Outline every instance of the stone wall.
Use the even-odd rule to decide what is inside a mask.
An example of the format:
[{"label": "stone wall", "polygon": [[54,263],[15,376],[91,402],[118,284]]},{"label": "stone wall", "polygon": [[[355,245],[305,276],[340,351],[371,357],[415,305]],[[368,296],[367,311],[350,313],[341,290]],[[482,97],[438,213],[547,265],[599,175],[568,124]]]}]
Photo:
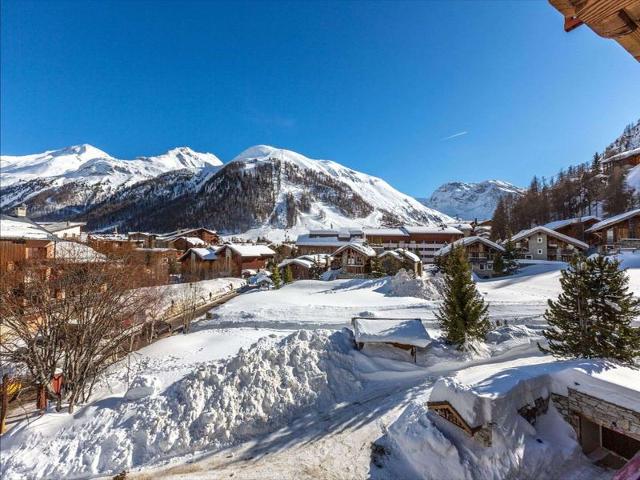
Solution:
[{"label": "stone wall", "polygon": [[580,437],[580,420],[579,415],[583,415],[592,421],[613,430],[633,438],[640,440],[640,413],[604,400],[592,396],[570,388],[568,390],[568,396],[564,396],[552,393],[551,398],[557,409],[574,428]]}]

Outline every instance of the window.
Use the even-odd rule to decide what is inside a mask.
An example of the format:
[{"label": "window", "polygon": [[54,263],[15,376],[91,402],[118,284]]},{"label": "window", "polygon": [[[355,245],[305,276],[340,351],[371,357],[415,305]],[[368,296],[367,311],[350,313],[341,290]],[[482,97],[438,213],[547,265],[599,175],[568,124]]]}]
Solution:
[{"label": "window", "polygon": [[538,255],[542,255],[543,252],[542,249],[538,249],[537,252]]},{"label": "window", "polygon": [[484,270],[485,268],[484,269],[484,264],[480,264],[479,267],[480,270]]},{"label": "window", "polygon": [[537,243],[543,243],[543,239],[540,235],[538,238],[537,236]]},{"label": "window", "polygon": [[531,260],[532,259],[532,255],[525,255],[525,259]]}]

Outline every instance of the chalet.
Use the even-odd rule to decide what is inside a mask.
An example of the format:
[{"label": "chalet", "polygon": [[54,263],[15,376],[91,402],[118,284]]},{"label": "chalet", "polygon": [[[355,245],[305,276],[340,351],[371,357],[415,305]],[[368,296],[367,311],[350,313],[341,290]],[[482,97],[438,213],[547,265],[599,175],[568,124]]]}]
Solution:
[{"label": "chalet", "polygon": [[418,256],[406,249],[399,248],[394,250],[387,250],[382,252],[378,256],[382,270],[388,275],[395,275],[399,270],[403,269],[414,274],[416,276],[422,276],[422,262]]},{"label": "chalet", "polygon": [[640,164],[640,148],[636,148],[631,150],[630,150],[606,157],[601,161],[602,169],[604,173],[609,173],[616,168],[629,169]]},{"label": "chalet", "polygon": [[511,240],[515,245],[517,254],[519,258],[526,260],[565,261],[569,261],[574,254],[588,251],[589,245],[575,238],[560,233],[543,226],[539,226],[526,230],[524,230],[513,236]]},{"label": "chalet", "polygon": [[159,248],[135,248],[132,253],[134,261],[144,266],[147,272],[149,281],[154,284],[168,284],[172,273],[177,273],[178,269],[177,261],[179,252],[175,249],[165,248]]},{"label": "chalet", "polygon": [[126,235],[115,233],[110,234],[90,234],[88,237],[88,244],[98,252],[108,255],[126,255],[131,253],[135,248],[144,248],[144,240],[132,240]]},{"label": "chalet", "polygon": [[410,251],[417,255],[423,263],[433,263],[437,251],[444,246],[464,236],[463,232],[456,228],[449,226],[441,225],[443,226],[405,226],[397,228],[364,229],[366,242],[377,251],[394,250],[398,248],[402,248]]},{"label": "chalet", "polygon": [[82,228],[87,224],[84,222],[71,222],[67,221],[65,222],[36,222],[43,228],[53,234],[62,239],[80,239],[82,234]]},{"label": "chalet", "polygon": [[603,220],[591,226],[587,231],[590,236],[592,244],[596,245],[602,253],[606,253],[624,248],[636,248],[640,247],[640,209],[635,209]]},{"label": "chalet", "polygon": [[45,259],[54,257],[56,237],[39,225],[23,216],[19,217],[15,217],[7,215],[0,215],[0,272],[5,272],[10,270],[16,266],[19,262],[31,259]]},{"label": "chalet", "polygon": [[568,32],[584,24],[601,37],[615,40],[638,61],[640,61],[640,12],[640,0],[548,0],[564,17],[564,30]]},{"label": "chalet", "polygon": [[600,218],[592,215],[585,216],[555,221],[545,224],[544,227],[557,232],[582,241],[586,241],[586,231],[596,223],[600,222]]},{"label": "chalet", "polygon": [[636,371],[619,367],[589,368],[570,366],[560,369],[552,369],[542,375],[531,375],[526,368],[511,375],[501,377],[501,381],[483,382],[481,387],[441,379],[434,385],[427,404],[429,410],[442,418],[436,425],[446,422],[453,425],[483,446],[490,447],[500,437],[513,430],[505,422],[515,425],[524,421],[532,425],[553,406],[570,427],[575,431],[575,437],[585,454],[602,464],[615,469],[621,468],[640,452],[640,376]]},{"label": "chalet", "polygon": [[377,318],[363,318],[357,317],[352,319],[352,326],[356,345],[359,350],[369,347],[373,347],[381,345],[391,346],[409,352],[414,363],[417,361],[417,352],[418,348],[422,349],[428,346],[431,341],[429,336],[425,328],[420,319],[399,319]]},{"label": "chalet", "polygon": [[504,247],[486,238],[478,236],[473,236],[460,239],[451,244],[444,247],[436,253],[439,258],[444,258],[450,254],[454,247],[462,246],[465,250],[473,272],[482,277],[491,277],[494,273],[494,260],[496,255],[505,253]]},{"label": "chalet", "polygon": [[144,232],[129,232],[127,235],[128,239],[137,242],[143,242],[142,247],[139,248],[156,248],[156,240],[159,235],[154,233]]},{"label": "chalet", "polygon": [[337,249],[350,243],[364,243],[364,234],[362,229],[352,229],[330,230],[310,230],[309,233],[298,236],[296,243],[297,252],[301,255],[326,254],[331,254]]},{"label": "chalet", "polygon": [[218,277],[218,270],[214,264],[217,259],[217,253],[220,247],[210,247],[206,248],[191,248],[177,259],[181,266],[182,276],[189,281],[193,281],[209,279]]},{"label": "chalet", "polygon": [[371,272],[371,259],[376,257],[376,253],[374,249],[367,245],[359,243],[351,243],[337,249],[332,256],[332,269],[342,269],[342,273],[348,275],[364,275]]},{"label": "chalet", "polygon": [[294,279],[298,280],[303,279],[312,279],[317,274],[326,270],[328,266],[330,256],[326,254],[318,254],[316,255],[304,255],[296,258],[286,259],[279,263],[278,268],[282,271],[282,275],[284,279],[284,270],[288,267],[291,271]]},{"label": "chalet", "polygon": [[168,233],[163,235],[158,235],[155,239],[156,247],[173,248],[178,248],[176,242],[185,247],[188,242],[180,240],[182,237],[192,239],[197,238],[204,242],[204,245],[216,245],[220,243],[220,238],[216,231],[201,227],[199,228],[183,229]]},{"label": "chalet", "polygon": [[225,244],[216,253],[217,258],[214,262],[214,266],[219,276],[241,277],[244,270],[258,270],[266,268],[268,262],[274,258],[275,252],[266,245],[240,244]]}]

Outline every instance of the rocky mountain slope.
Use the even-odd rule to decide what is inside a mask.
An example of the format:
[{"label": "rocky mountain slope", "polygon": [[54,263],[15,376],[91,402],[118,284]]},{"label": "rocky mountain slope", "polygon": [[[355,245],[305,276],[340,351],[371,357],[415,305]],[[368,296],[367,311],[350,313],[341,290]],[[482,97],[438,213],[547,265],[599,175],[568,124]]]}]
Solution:
[{"label": "rocky mountain slope", "polygon": [[427,199],[421,199],[422,203],[429,207],[454,217],[459,217],[466,220],[491,218],[499,199],[506,195],[521,195],[524,190],[507,182],[496,180],[488,180],[478,183],[450,182],[441,186]]},{"label": "rocky mountain slope", "polygon": [[83,214],[94,205],[137,183],[150,180],[169,172],[182,171],[189,178],[214,171],[223,164],[214,154],[196,152],[186,147],[173,149],[159,156],[139,157],[133,160],[118,159],[90,145],[85,144],[37,154],[21,156],[2,156],[0,179],[0,208],[7,209],[21,203],[26,203],[33,218],[66,218],[71,215]]},{"label": "rocky mountain slope", "polygon": [[421,204],[413,198],[397,191],[382,179],[352,170],[332,161],[311,159],[292,151],[261,145],[248,149],[206,179],[189,179],[189,187],[176,194],[175,190],[166,188],[167,183],[162,177],[132,186],[96,205],[87,212],[90,227],[95,229],[108,228],[117,225],[125,229],[144,229],[160,231],[188,225],[207,225],[229,234],[241,233],[249,237],[266,236],[273,239],[294,238],[301,231],[311,228],[392,225],[403,224],[432,224],[450,220],[450,218]]}]

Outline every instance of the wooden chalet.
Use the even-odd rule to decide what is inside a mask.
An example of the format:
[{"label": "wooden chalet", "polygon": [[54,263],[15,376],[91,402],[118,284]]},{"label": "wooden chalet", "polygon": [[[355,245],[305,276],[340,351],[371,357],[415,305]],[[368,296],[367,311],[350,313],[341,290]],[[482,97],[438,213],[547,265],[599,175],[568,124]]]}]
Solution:
[{"label": "wooden chalet", "polygon": [[372,346],[385,345],[394,347],[409,352],[414,363],[417,361],[417,349],[426,347],[432,342],[420,319],[409,319],[369,318],[356,317],[352,319],[352,325],[356,347],[360,350],[364,349],[367,345]]},{"label": "wooden chalet", "polygon": [[607,253],[626,248],[640,248],[640,209],[636,209],[603,220],[591,226],[586,232],[590,235],[591,243],[594,245],[603,253]]},{"label": "wooden chalet", "polygon": [[304,255],[296,258],[286,259],[279,263],[277,267],[281,270],[281,274],[284,279],[285,269],[289,268],[290,269],[295,280],[314,279],[314,275],[327,269],[330,255],[324,254],[317,254],[315,255]]},{"label": "wooden chalet", "polygon": [[178,261],[179,252],[175,249],[165,248],[135,248],[132,253],[134,261],[144,266],[150,282],[157,285],[164,284],[168,284],[170,279],[170,274],[179,272]]},{"label": "wooden chalet", "polygon": [[395,275],[399,270],[403,269],[414,274],[416,276],[422,276],[422,262],[418,256],[406,249],[399,248],[394,250],[387,250],[382,252],[378,256],[382,270],[388,275]]},{"label": "wooden chalet", "polygon": [[108,255],[124,255],[129,254],[137,248],[144,248],[144,241],[131,239],[126,235],[114,233],[112,234],[92,234],[88,236],[88,244],[98,252]]},{"label": "wooden chalet", "polygon": [[217,252],[220,247],[211,247],[207,248],[192,248],[179,257],[180,269],[183,277],[189,281],[196,281],[209,279],[218,277],[218,270],[215,265],[217,258]]},{"label": "wooden chalet", "polygon": [[275,256],[275,252],[265,245],[241,244],[226,244],[219,247],[197,248],[191,248],[179,258],[183,274],[191,279],[203,279],[221,277],[242,277],[243,271],[248,270],[253,270],[257,271],[266,268],[267,264]]},{"label": "wooden chalet", "polygon": [[506,248],[486,238],[478,236],[472,236],[460,239],[451,244],[444,247],[436,254],[440,258],[445,258],[452,252],[453,248],[461,245],[465,250],[473,272],[482,277],[492,277],[496,272],[494,270],[494,261],[496,256],[504,253]]},{"label": "wooden chalet", "polygon": [[86,224],[85,222],[75,222],[66,221],[62,222],[37,222],[37,224],[44,228],[44,229],[62,239],[72,239],[76,240],[81,238],[82,234],[82,230]]},{"label": "wooden chalet", "polygon": [[585,216],[567,219],[559,220],[547,223],[544,227],[570,237],[572,237],[582,241],[587,241],[587,235],[586,233],[589,228],[601,221],[601,219],[592,215]]},{"label": "wooden chalet", "polygon": [[54,258],[55,250],[55,242],[59,239],[40,226],[25,217],[15,217],[7,215],[0,215],[0,274],[12,270],[15,266],[21,262],[34,259],[43,259]]},{"label": "wooden chalet", "polygon": [[640,61],[640,0],[548,0],[564,17],[564,30],[568,32],[584,24],[601,37],[614,40],[618,43],[638,61]]},{"label": "wooden chalet", "polygon": [[371,272],[371,259],[376,257],[376,253],[374,249],[367,245],[359,243],[352,243],[341,247],[333,253],[332,269],[342,269],[343,274],[352,275],[364,275]]},{"label": "wooden chalet", "polygon": [[[202,227],[185,229],[179,230],[162,235],[158,235],[155,239],[156,247],[173,248],[185,250],[192,247],[199,247],[209,245],[216,245],[220,243],[220,238],[216,231]],[[199,239],[200,243],[195,239]]]},{"label": "wooden chalet", "polygon": [[515,245],[517,254],[519,258],[526,260],[563,261],[569,261],[574,254],[586,252],[590,246],[586,243],[577,239],[560,233],[543,226],[539,226],[527,230],[523,230],[511,238]]}]

